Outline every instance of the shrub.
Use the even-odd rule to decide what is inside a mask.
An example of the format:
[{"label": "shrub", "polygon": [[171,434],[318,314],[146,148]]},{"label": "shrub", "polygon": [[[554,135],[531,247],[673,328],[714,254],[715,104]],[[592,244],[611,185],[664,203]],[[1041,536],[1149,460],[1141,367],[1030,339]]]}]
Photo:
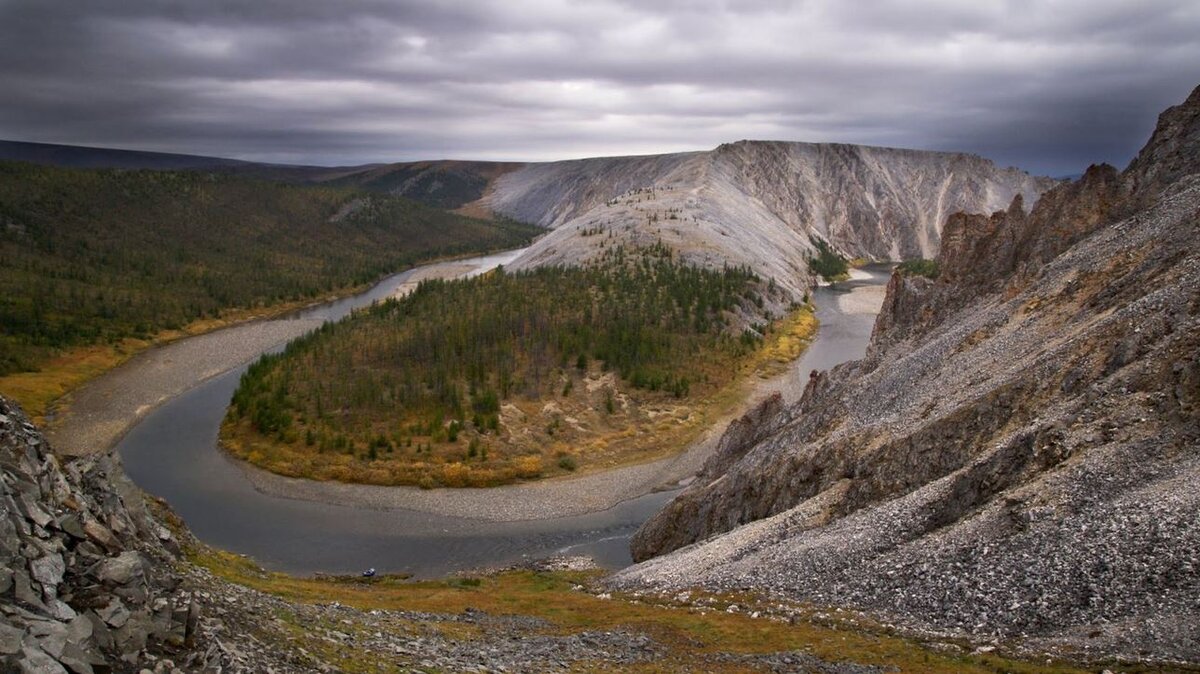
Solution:
[{"label": "shrub", "polygon": [[540,476],[543,470],[541,457],[531,455],[518,458],[514,463],[517,476],[523,478],[534,478]]},{"label": "shrub", "polygon": [[936,279],[940,272],[938,263],[934,260],[919,258],[902,262],[897,268],[902,274],[921,276],[932,279]]},{"label": "shrub", "polygon": [[809,238],[817,249],[817,255],[809,258],[808,263],[810,270],[819,275],[827,281],[834,281],[846,275],[849,269],[848,261],[831,248],[826,241],[815,238]]}]

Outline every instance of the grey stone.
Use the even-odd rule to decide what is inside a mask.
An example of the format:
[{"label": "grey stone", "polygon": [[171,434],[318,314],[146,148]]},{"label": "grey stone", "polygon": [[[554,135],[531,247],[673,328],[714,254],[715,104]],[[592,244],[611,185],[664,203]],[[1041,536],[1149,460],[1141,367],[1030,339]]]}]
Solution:
[{"label": "grey stone", "polygon": [[33,623],[29,626],[26,639],[27,644],[30,637],[34,638],[42,650],[56,658],[62,654],[68,640],[68,628],[60,622],[42,621]]},{"label": "grey stone", "polygon": [[17,602],[29,607],[33,608],[43,613],[48,613],[48,609],[42,601],[40,596],[33,588],[28,574],[23,570],[14,570],[14,591]]},{"label": "grey stone", "polygon": [[35,646],[26,645],[22,649],[20,657],[17,663],[20,674],[68,674],[66,669],[52,657]]},{"label": "grey stone", "polygon": [[83,643],[89,640],[92,636],[94,629],[91,621],[85,615],[78,615],[68,622],[67,628],[69,641],[73,643]]},{"label": "grey stone", "polygon": [[126,623],[115,630],[114,637],[118,650],[126,654],[139,652],[145,648],[149,635],[155,633],[153,621],[147,611],[143,610],[131,612]]},{"label": "grey stone", "polygon": [[78,616],[77,612],[66,603],[56,597],[48,597],[45,602],[49,612],[52,616],[63,622],[68,622],[74,619]]},{"label": "grey stone", "polygon": [[108,625],[114,628],[118,628],[124,625],[128,620],[130,616],[130,612],[120,600],[114,596],[108,604],[97,611],[97,615]]},{"label": "grey stone", "polygon": [[57,586],[61,581],[66,567],[61,555],[54,553],[34,560],[29,564],[31,577],[44,585]]},{"label": "grey stone", "polygon": [[24,630],[6,623],[0,622],[0,654],[9,655],[16,653],[20,651],[24,634]]},{"label": "grey stone", "polygon": [[93,629],[92,640],[102,649],[108,650],[114,648],[114,642],[111,630],[102,617],[95,611],[90,610],[82,615],[89,621]]},{"label": "grey stone", "polygon": [[86,539],[87,535],[77,514],[70,513],[60,517],[57,522],[59,527],[64,531],[77,539]]},{"label": "grey stone", "polygon": [[128,550],[115,557],[106,559],[99,563],[95,572],[96,577],[105,582],[116,585],[125,585],[142,576],[144,572],[142,557],[138,551]]},{"label": "grey stone", "polygon": [[63,653],[59,658],[59,662],[69,670],[75,674],[94,674],[95,670],[92,663],[94,656],[91,656],[79,647],[72,643],[68,643]]},{"label": "grey stone", "polygon": [[24,492],[18,495],[17,501],[18,505],[25,515],[38,526],[43,528],[54,519],[38,504],[36,492],[32,494]]}]

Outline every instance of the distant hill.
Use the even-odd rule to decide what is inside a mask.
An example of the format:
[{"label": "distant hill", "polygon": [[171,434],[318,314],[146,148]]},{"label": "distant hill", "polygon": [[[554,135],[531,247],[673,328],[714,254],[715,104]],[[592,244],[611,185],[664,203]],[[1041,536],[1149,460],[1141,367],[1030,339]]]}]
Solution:
[{"label": "distant hill", "polygon": [[163,170],[204,169],[259,166],[265,165],[231,159],[192,155],[29,142],[0,140],[0,159],[63,167],[86,168],[152,169]]},{"label": "distant hill", "polygon": [[129,336],[146,336],[233,309],[298,300],[353,286],[430,258],[520,246],[541,230],[509,221],[488,222],[432,208],[401,197],[370,193],[350,187],[284,184],[242,175],[187,171],[79,169],[0,161],[0,374],[33,369],[61,348],[114,341]]},{"label": "distant hill", "polygon": [[429,206],[487,219],[497,214],[555,230],[515,263],[515,268],[582,263],[614,244],[643,247],[662,242],[688,262],[712,268],[748,265],[765,278],[773,278],[798,299],[814,280],[807,261],[820,253],[819,241],[846,258],[893,260],[934,257],[939,249],[942,223],[954,212],[987,213],[1002,209],[1019,193],[1028,207],[1058,181],[999,166],[977,155],[840,144],[773,141],[738,141],[706,151],[533,163],[439,160],[333,167],[275,165],[215,158],[46,145],[36,152],[25,143],[0,143],[0,157],[6,145],[41,157],[40,163],[86,162],[90,166],[159,168],[164,161],[176,168],[223,173],[289,183],[331,185],[405,197]]},{"label": "distant hill", "polygon": [[480,199],[495,178],[523,165],[515,163],[440,160],[334,167],[264,163],[206,156],[55,144],[0,140],[0,160],[22,161],[41,165],[74,168],[94,168],[210,171],[283,182],[309,184],[325,183],[406,197],[433,207],[455,209]]},{"label": "distant hill", "polygon": [[431,206],[452,209],[461,208],[484,197],[493,181],[503,175],[521,168],[526,165],[517,163],[440,160],[385,164],[350,173],[329,182],[335,184],[350,185],[371,191],[389,193],[408,197]]},{"label": "distant hill", "polygon": [[1018,193],[1030,205],[1057,181],[1003,167],[977,155],[840,144],[773,141],[738,141],[704,152],[586,159],[527,165],[496,178],[482,202],[494,212],[554,229],[513,264],[513,268],[580,263],[614,245],[641,246],[662,242],[688,261],[710,267],[747,265],[763,277],[774,279],[799,298],[814,280],[807,261],[820,254],[820,241],[846,257],[894,261],[935,256],[939,248],[942,224],[954,212],[988,213],[1005,208]]}]

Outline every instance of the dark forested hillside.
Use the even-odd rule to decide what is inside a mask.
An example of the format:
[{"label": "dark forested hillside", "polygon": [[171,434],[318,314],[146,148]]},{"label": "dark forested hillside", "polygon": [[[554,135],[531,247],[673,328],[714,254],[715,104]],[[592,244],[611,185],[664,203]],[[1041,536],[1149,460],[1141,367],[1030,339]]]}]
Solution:
[{"label": "dark forested hillside", "polygon": [[[621,390],[677,402],[730,381],[737,361],[758,346],[760,333],[733,328],[733,312],[755,310],[774,289],[743,269],[706,270],[678,263],[663,247],[634,257],[615,251],[599,263],[585,268],[546,267],[518,273],[497,272],[469,280],[424,282],[411,296],[383,303],[293,342],[282,355],[265,357],[247,372],[234,398],[225,434],[240,440],[226,445],[242,456],[281,473],[391,483],[491,484],[536,475],[555,464],[540,452],[553,443],[556,429],[568,426],[606,427],[628,407]],[[515,401],[554,401],[543,441],[520,449],[505,439],[514,433],[501,418],[501,405]],[[563,468],[574,469],[575,458],[559,457]],[[532,417],[546,410],[539,403],[530,408]],[[269,450],[253,438],[269,440]]]},{"label": "dark forested hillside", "polygon": [[522,245],[540,230],[522,224],[485,222],[426,207],[403,198],[336,187],[296,186],[200,172],[69,169],[0,161],[0,374],[32,369],[60,348],[155,334],[233,308],[244,308],[307,298],[370,281],[380,275],[434,257]]},{"label": "dark forested hillside", "polygon": [[352,186],[371,191],[401,195],[431,206],[450,209],[458,208],[482,197],[492,179],[516,168],[521,164],[491,162],[453,161],[438,161],[388,164],[376,167],[368,167],[331,180],[326,184]]}]

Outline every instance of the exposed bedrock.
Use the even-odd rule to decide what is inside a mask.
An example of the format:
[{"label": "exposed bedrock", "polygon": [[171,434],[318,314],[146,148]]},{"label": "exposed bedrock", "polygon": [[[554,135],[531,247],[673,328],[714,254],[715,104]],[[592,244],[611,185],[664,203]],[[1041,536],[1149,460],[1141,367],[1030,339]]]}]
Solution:
[{"label": "exposed bedrock", "polygon": [[[1080,180],[1048,191],[1028,213],[1019,195],[1008,208],[988,216],[953,215],[944,227],[936,279],[895,273],[866,358],[815,376],[801,400],[770,418],[788,420],[739,450],[737,461],[713,459],[696,481],[637,532],[632,547],[637,560],[650,560],[616,576],[620,586],[751,588],[800,600],[875,610],[912,626],[1024,638],[1027,644],[1068,645],[1086,652],[1200,660],[1200,389],[1200,88],[1185,103],[1164,113],[1151,141],[1126,171],[1094,165]],[[732,436],[755,438],[754,430],[737,427]]]},{"label": "exposed bedrock", "polygon": [[814,249],[811,237],[825,239],[846,256],[885,260],[931,257],[938,251],[942,222],[953,212],[988,213],[1008,205],[1019,194],[1028,205],[1055,183],[972,155],[846,145],[742,140],[709,151],[665,155],[602,158],[527,165],[496,178],[484,200],[495,211],[554,229],[515,263],[516,268],[547,264],[579,264],[616,245],[643,246],[663,242],[691,262],[712,266],[747,265],[798,294],[813,281],[805,261]]}]

